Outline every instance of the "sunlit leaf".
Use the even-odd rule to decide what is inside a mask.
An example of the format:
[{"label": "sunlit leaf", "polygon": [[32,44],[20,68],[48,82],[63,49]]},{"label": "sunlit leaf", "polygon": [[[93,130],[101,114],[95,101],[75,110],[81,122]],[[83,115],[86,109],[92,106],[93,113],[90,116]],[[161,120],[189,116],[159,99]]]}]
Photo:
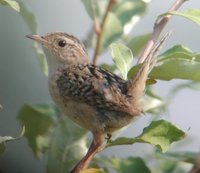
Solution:
[{"label": "sunlit leaf", "polygon": [[145,46],[151,35],[152,34],[149,33],[141,35],[131,38],[131,39],[127,44],[127,45],[132,51],[134,56],[138,56],[141,51],[142,51]]},{"label": "sunlit leaf", "polygon": [[160,149],[164,152],[168,149],[171,143],[182,139],[185,137],[185,133],[181,130],[175,126],[171,123],[167,121],[163,120],[158,120],[160,121],[155,121],[153,122],[147,127],[143,129],[143,133],[138,137],[136,137],[142,141],[140,142],[144,142],[149,143],[154,145]]},{"label": "sunlit leaf", "polygon": [[53,173],[57,172],[62,173],[69,173],[69,172],[78,162],[83,157],[87,150],[86,143],[86,135],[87,131],[75,125],[69,118],[65,117],[65,118],[61,120],[54,131],[51,136],[50,145],[50,147],[48,153],[48,164],[47,162],[48,173]]},{"label": "sunlit leaf", "polygon": [[20,11],[20,7],[18,3],[19,2],[17,2],[13,0],[0,0],[0,5],[5,5],[10,7],[15,10],[19,12]]},{"label": "sunlit leaf", "polygon": [[122,145],[133,144],[137,142],[142,143],[148,143],[154,145],[159,149],[164,152],[166,152],[170,145],[170,144],[174,142],[182,139],[185,137],[185,133],[181,130],[169,122],[164,120],[160,120],[158,121],[154,121],[147,127],[143,129],[143,133],[137,137],[133,138],[128,138],[124,137],[118,138],[114,141],[110,141],[107,145],[107,147],[113,146],[116,145]]},{"label": "sunlit leaf", "polygon": [[50,105],[38,105],[34,106],[28,105],[24,105],[26,106],[23,106],[19,113],[18,119],[26,126],[25,136],[28,140],[29,145],[33,151],[33,152],[37,157],[41,157],[48,147],[49,143],[49,139],[51,130],[53,129],[53,125],[55,124],[55,120],[58,113],[54,106]]},{"label": "sunlit leaf", "polygon": [[133,172],[134,173],[134,172],[139,173],[151,173],[150,169],[147,167],[145,163],[141,158],[137,157],[129,157],[125,159],[115,158],[111,158],[109,162],[110,162],[111,167],[113,167],[117,173],[129,173]]},{"label": "sunlit leaf", "polygon": [[194,53],[187,48],[181,45],[177,45],[167,51],[160,56],[156,65],[151,72],[149,76],[152,78],[157,79],[163,80],[180,79],[187,79],[196,81],[200,81],[200,54]]},{"label": "sunlit leaf", "polygon": [[133,59],[133,57],[132,53],[130,49],[124,45],[120,43],[112,43],[110,46],[112,53],[111,51],[113,62],[114,60],[115,64],[120,71],[122,75],[123,79],[127,79],[127,75],[129,70],[131,67]]},{"label": "sunlit leaf", "polygon": [[181,16],[186,18],[194,22],[199,25],[200,25],[200,10],[198,9],[189,9],[187,10],[182,12],[176,11],[171,11],[163,14],[158,17],[158,19],[163,16],[170,14]]},{"label": "sunlit leaf", "polygon": [[24,127],[23,125],[22,130],[19,136],[18,137],[6,136],[0,136],[0,153],[1,155],[4,151],[5,153],[6,147],[6,142],[13,141],[14,140],[18,140],[23,137],[23,136],[25,132],[25,125]]}]

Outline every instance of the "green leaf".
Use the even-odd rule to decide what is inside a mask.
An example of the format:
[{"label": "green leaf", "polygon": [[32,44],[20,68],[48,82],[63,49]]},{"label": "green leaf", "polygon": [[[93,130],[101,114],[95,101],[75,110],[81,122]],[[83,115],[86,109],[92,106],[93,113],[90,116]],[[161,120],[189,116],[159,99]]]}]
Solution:
[{"label": "green leaf", "polygon": [[167,110],[166,103],[153,89],[152,87],[147,87],[146,90],[146,97],[143,98],[142,101],[143,108],[144,112],[149,112],[153,114],[154,115],[159,115]]},{"label": "green leaf", "polygon": [[20,7],[18,3],[18,2],[11,0],[0,0],[0,4],[3,5],[9,6],[10,7],[18,12],[20,11]]},{"label": "green leaf", "polygon": [[86,169],[82,171],[80,172],[82,173],[105,173],[103,170],[94,168],[88,168],[90,169]]},{"label": "green leaf", "polygon": [[136,74],[141,67],[142,64],[139,64],[135,65],[129,70],[127,75],[128,79],[129,79],[136,75]]},{"label": "green leaf", "polygon": [[158,150],[156,154],[157,154],[157,157],[158,155],[161,159],[162,158],[173,161],[174,162],[185,162],[193,164],[195,161],[199,153],[195,152],[197,153],[193,152],[172,152],[160,153]]},{"label": "green leaf", "polygon": [[147,167],[145,163],[141,158],[137,157],[129,157],[125,159],[115,158],[110,159],[109,164],[110,162],[111,167],[113,167],[117,173],[129,173],[133,172],[138,173],[149,173],[151,172],[149,168]]},{"label": "green leaf", "polygon": [[23,125],[22,130],[19,136],[18,137],[6,136],[0,136],[0,153],[1,155],[4,151],[5,153],[6,147],[5,145],[6,143],[7,142],[15,140],[18,140],[22,138],[25,132],[25,125],[24,127]]},{"label": "green leaf", "polygon": [[200,90],[200,82],[189,81],[189,82],[182,83],[175,86],[171,89],[170,90],[168,94],[167,101],[170,102],[177,94],[179,92],[184,89],[187,89],[198,90],[196,91]]},{"label": "green leaf", "polygon": [[156,79],[164,80],[179,79],[185,79],[197,81],[200,81],[200,54],[194,53],[190,50],[187,48],[181,45],[177,45],[167,51],[160,56],[156,65],[151,72],[149,76],[150,77]]},{"label": "green leaf", "polygon": [[199,25],[200,25],[200,10],[198,9],[188,9],[188,10],[181,12],[175,11],[171,11],[167,13],[165,13],[159,16],[158,18],[159,18],[166,15],[171,14],[181,16],[186,18],[194,22]]},{"label": "green leaf", "polygon": [[[191,164],[194,164],[199,153],[191,152],[171,152],[161,153],[158,151],[156,151],[156,156],[159,160],[161,164],[160,163],[159,169],[160,170],[156,172],[169,173],[188,173],[188,169],[185,169],[185,166]],[[186,164],[187,163],[188,163],[190,164]]]},{"label": "green leaf", "polygon": [[145,112],[149,112],[155,115],[158,115],[165,110],[166,110],[165,103],[162,99],[160,99],[148,96],[149,97],[146,97],[142,99],[143,111]]},{"label": "green leaf", "polygon": [[122,35],[123,31],[122,29],[123,29],[119,20],[118,19],[113,13],[109,12],[107,21],[106,21],[102,37],[102,43],[101,52],[102,52],[114,41]]},{"label": "green leaf", "polygon": [[[108,14],[104,28],[103,33],[102,40],[102,44],[100,50],[101,53],[105,51],[110,44],[121,37],[123,34],[123,32],[128,33],[132,28],[135,24],[145,12],[147,7],[147,4],[151,1],[145,2],[142,0],[138,0],[134,1],[130,0],[118,0],[113,6],[111,10]],[[99,24],[101,23],[107,7],[108,3],[108,1],[102,1],[86,0],[82,0],[86,10],[93,21],[95,17],[95,19]],[[91,41],[94,37],[94,35],[90,33],[89,32],[90,36],[85,42],[90,44],[91,46]]]},{"label": "green leaf", "polygon": [[112,11],[118,18],[122,24],[123,25],[124,25],[131,20],[133,16],[138,16],[143,15],[146,10],[146,3],[144,1],[140,0],[132,1],[134,0],[120,0],[113,6]]},{"label": "green leaf", "polygon": [[125,34],[128,34],[139,19],[143,16],[146,11],[147,7],[147,3],[148,3],[151,1],[145,2],[141,0],[134,0],[136,1],[130,0],[118,0],[116,4],[115,3],[112,9],[112,13],[113,13],[116,15],[122,26]]},{"label": "green leaf", "polygon": [[[1,143],[0,144],[0,154],[4,153],[6,149],[5,143],[3,142]],[[1,137],[0,135],[0,139],[1,141]]]},{"label": "green leaf", "polygon": [[128,138],[124,137],[118,138],[114,141],[109,141],[107,145],[107,147],[118,145],[122,145],[133,144],[137,142],[142,143],[148,143],[154,145],[163,152],[167,151],[168,147],[169,149],[170,144],[174,142],[182,139],[185,137],[185,133],[169,122],[164,120],[160,120],[158,121],[154,121],[147,127],[143,129],[143,133],[137,137],[133,138]]},{"label": "green leaf", "polygon": [[171,143],[182,139],[185,137],[185,133],[181,130],[169,122],[164,120],[160,120],[158,121],[154,121],[147,127],[143,129],[143,133],[139,136],[136,138],[139,140],[141,140],[141,142],[149,143],[154,145],[160,149],[162,150],[160,151],[166,152],[168,149]]},{"label": "green leaf", "polygon": [[48,74],[48,66],[45,55],[43,51],[38,43],[34,42],[33,45],[33,47],[38,57],[39,62],[43,72],[47,77]]},{"label": "green leaf", "polygon": [[69,118],[65,117],[65,118],[61,120],[56,128],[52,134],[50,142],[50,146],[48,154],[48,164],[47,162],[48,173],[56,173],[54,172],[63,173],[68,173],[75,165],[85,154],[87,150],[86,143],[86,135],[87,131],[75,125]]},{"label": "green leaf", "polygon": [[187,173],[189,172],[185,170],[183,166],[180,166],[180,163],[169,160],[164,160],[164,162],[163,160],[159,166],[159,168],[157,168],[157,172],[168,173]]},{"label": "green leaf", "polygon": [[[37,33],[37,23],[36,19],[34,15],[27,7],[24,3],[23,1],[19,1],[20,9],[21,9],[20,13],[26,24],[32,33]],[[33,43],[33,48],[37,55],[43,72],[46,76],[48,73],[48,67],[45,56],[43,52],[43,51],[38,43],[34,42]]]},{"label": "green leaf", "polygon": [[20,11],[20,13],[25,22],[32,33],[37,33],[37,24],[36,19],[34,15],[27,7],[24,3],[23,1],[19,1]]},{"label": "green leaf", "polygon": [[132,38],[131,39],[127,44],[127,45],[132,51],[134,56],[138,56],[141,51],[142,51],[145,46],[151,35],[151,33],[147,33],[147,34],[140,35]]},{"label": "green leaf", "polygon": [[114,64],[112,65],[104,63],[100,65],[100,67],[110,72],[114,73],[117,69],[116,65]]},{"label": "green leaf", "polygon": [[115,63],[117,67],[120,71],[122,75],[123,79],[127,79],[127,75],[129,70],[130,70],[132,64],[133,58],[133,57],[132,53],[130,49],[124,45],[120,43],[112,43],[110,46],[112,52],[111,52],[113,60]]},{"label": "green leaf", "polygon": [[92,20],[94,20],[96,16],[96,15],[100,13],[99,11],[99,7],[100,5],[98,1],[90,0],[82,0],[82,2],[88,14]]},{"label": "green leaf", "polygon": [[23,106],[19,113],[18,119],[26,126],[25,136],[28,140],[29,145],[33,151],[33,152],[39,159],[48,147],[49,143],[50,133],[53,130],[55,123],[56,116],[58,113],[54,106],[50,105],[46,105],[45,104],[41,105],[35,105],[37,106],[27,105]]}]

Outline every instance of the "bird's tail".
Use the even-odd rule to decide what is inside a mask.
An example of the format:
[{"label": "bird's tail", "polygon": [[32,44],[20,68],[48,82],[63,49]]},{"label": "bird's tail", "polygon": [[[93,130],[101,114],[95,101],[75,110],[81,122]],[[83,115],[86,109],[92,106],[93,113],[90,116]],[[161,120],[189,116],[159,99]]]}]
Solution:
[{"label": "bird's tail", "polygon": [[129,79],[127,87],[127,94],[132,97],[130,97],[130,102],[133,107],[134,108],[138,108],[136,109],[142,110],[140,100],[144,93],[146,82],[148,75],[152,69],[156,62],[155,58],[158,52],[159,52],[167,38],[168,38],[171,32],[167,32],[154,47],[148,55],[135,75],[135,76],[130,79]]}]

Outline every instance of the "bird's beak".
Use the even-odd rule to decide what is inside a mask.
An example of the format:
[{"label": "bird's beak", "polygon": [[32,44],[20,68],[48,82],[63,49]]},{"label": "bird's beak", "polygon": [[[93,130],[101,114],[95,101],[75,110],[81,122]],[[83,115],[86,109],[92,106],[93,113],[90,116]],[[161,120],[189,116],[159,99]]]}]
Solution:
[{"label": "bird's beak", "polygon": [[48,41],[43,37],[38,35],[26,35],[26,37],[35,41],[46,46],[48,45]]}]

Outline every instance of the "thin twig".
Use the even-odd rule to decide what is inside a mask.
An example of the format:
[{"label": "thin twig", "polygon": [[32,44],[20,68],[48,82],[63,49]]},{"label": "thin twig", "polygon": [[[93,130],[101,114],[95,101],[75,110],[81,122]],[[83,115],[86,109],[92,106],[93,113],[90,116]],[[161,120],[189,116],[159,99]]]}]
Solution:
[{"label": "thin twig", "polygon": [[[156,21],[153,32],[150,39],[147,44],[138,60],[138,64],[139,63],[145,62],[143,61],[145,60],[152,49],[154,45],[158,39],[163,29],[172,16],[172,14],[171,16],[170,14],[165,16],[157,23]],[[168,11],[170,12],[171,11],[175,11],[187,0],[176,0],[174,4],[172,6]]]},{"label": "thin twig", "polygon": [[103,18],[101,24],[101,26],[95,18],[94,22],[95,26],[95,31],[97,35],[97,39],[95,51],[93,59],[93,64],[95,64],[96,65],[98,60],[101,46],[102,42],[102,36],[105,24],[108,17],[109,11],[111,11],[112,6],[116,3],[116,0],[109,0],[109,2]]}]

